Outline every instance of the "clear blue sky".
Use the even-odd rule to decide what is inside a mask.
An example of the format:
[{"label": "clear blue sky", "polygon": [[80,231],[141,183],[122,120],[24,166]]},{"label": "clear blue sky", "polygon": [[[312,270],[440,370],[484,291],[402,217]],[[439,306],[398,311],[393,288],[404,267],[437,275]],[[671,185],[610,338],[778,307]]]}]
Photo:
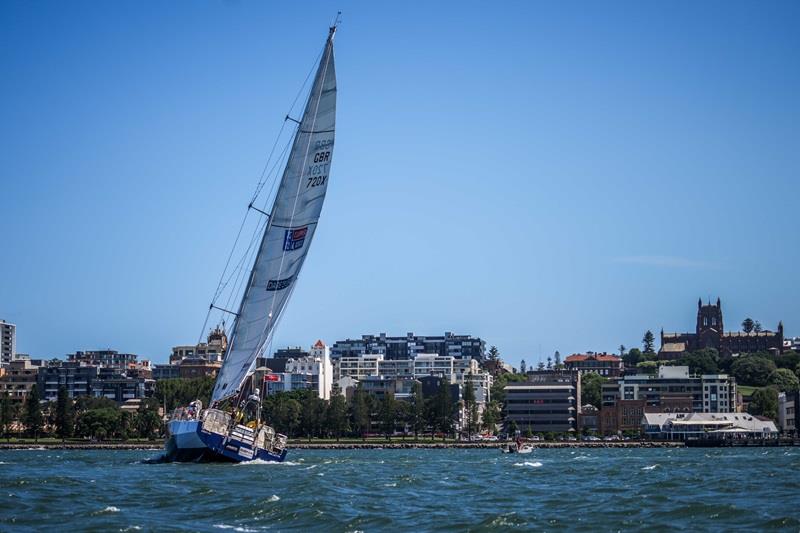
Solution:
[{"label": "clear blue sky", "polygon": [[782,318],[789,334],[800,335],[799,239],[800,139],[800,4],[793,2],[476,3],[433,4],[212,2],[7,2],[0,3],[0,229],[0,317],[18,324],[18,350],[46,358],[77,350],[109,347],[165,361],[172,345],[195,342],[244,209],[285,114],[320,49],[337,7],[345,19],[336,38],[339,91],[336,153],[322,221],[302,277],[277,335],[276,344],[303,345],[378,332],[436,334],[448,331],[480,335],[514,364],[553,354],[638,345],[645,329],[692,330],[697,298],[721,297],[728,328],[749,315],[773,329]]}]

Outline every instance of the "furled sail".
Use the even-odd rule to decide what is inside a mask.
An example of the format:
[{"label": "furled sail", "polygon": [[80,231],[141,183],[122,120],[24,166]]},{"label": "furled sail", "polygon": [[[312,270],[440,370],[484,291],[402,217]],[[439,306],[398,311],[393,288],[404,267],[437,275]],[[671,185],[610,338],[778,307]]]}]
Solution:
[{"label": "furled sail", "polygon": [[269,217],[240,306],[222,367],[217,378],[211,401],[218,401],[236,394],[253,367],[256,359],[269,342],[275,326],[288,301],[314,235],[328,185],[334,141],[336,90],[333,43],[335,27],[330,32],[316,74]]}]

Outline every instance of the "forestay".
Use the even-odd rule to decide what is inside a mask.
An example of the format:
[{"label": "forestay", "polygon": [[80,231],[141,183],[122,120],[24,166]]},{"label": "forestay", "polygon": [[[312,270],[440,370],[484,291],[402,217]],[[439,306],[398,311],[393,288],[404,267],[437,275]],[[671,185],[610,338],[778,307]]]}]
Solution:
[{"label": "forestay", "polygon": [[332,28],[327,41],[286,166],[237,316],[224,362],[213,390],[212,401],[218,401],[236,394],[253,367],[256,359],[268,343],[292,291],[314,235],[326,192],[334,142],[336,87],[333,46],[334,28]]}]

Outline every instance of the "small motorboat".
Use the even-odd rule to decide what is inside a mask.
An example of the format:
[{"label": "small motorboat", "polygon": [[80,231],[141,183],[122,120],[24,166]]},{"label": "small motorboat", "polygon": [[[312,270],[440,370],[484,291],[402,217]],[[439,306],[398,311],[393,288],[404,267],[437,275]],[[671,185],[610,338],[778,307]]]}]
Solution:
[{"label": "small motorboat", "polygon": [[501,449],[502,453],[514,453],[525,454],[532,453],[534,449],[532,445],[524,443],[518,440],[514,443],[510,444],[506,447]]}]

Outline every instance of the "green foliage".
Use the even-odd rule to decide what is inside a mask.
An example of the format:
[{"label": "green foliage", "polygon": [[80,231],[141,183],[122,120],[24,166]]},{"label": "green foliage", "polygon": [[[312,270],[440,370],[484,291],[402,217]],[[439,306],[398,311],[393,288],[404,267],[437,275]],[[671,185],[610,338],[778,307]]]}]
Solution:
[{"label": "green foliage", "polygon": [[58,388],[58,393],[56,409],[55,423],[57,435],[64,439],[72,436],[74,432],[75,419],[74,406],[74,402],[68,395],[67,388],[62,386]]},{"label": "green foliage", "polygon": [[453,431],[453,423],[454,405],[450,391],[450,384],[442,378],[434,400],[435,424],[435,428],[442,433],[442,440]]},{"label": "green foliage", "polygon": [[11,425],[15,417],[15,409],[8,392],[4,392],[2,399],[0,401],[0,428],[4,436],[8,439]]},{"label": "green foliage", "polygon": [[525,375],[519,374],[512,374],[503,374],[496,377],[493,382],[490,392],[491,398],[501,403],[505,403],[505,394],[504,387],[512,382],[523,382],[527,379]]},{"label": "green foliage", "polygon": [[494,361],[498,361],[500,358],[499,352],[496,346],[491,346],[488,351],[488,359]]},{"label": "green foliage", "polygon": [[633,348],[622,356],[625,367],[635,367],[639,362],[643,361],[641,349],[640,351],[638,348]]},{"label": "green foliage", "polygon": [[491,400],[485,407],[482,418],[483,427],[492,434],[496,431],[497,426],[500,422],[502,417],[500,404],[495,400]]},{"label": "green foliage", "polygon": [[601,385],[608,380],[595,372],[583,373],[581,379],[581,393],[580,404],[581,406],[590,404],[599,409],[601,404]]},{"label": "green foliage", "polygon": [[643,353],[647,354],[651,354],[655,353],[654,349],[655,343],[655,338],[653,334],[650,330],[647,330],[644,335],[642,341],[643,349]]},{"label": "green foliage", "polygon": [[397,421],[397,402],[392,394],[388,392],[379,404],[379,415],[381,427],[381,431],[388,440],[390,436],[394,434]]},{"label": "green foliage", "polygon": [[478,430],[479,417],[478,408],[475,394],[474,385],[470,380],[465,380],[463,399],[466,418],[466,426],[468,439]]},{"label": "green foliage", "polygon": [[712,348],[708,348],[688,353],[673,363],[682,366],[688,366],[691,374],[713,374],[719,372],[719,354],[717,350]]},{"label": "green foliage", "polygon": [[756,389],[752,394],[750,403],[748,405],[748,413],[766,417],[773,419],[777,419],[778,399],[778,389],[772,386]]},{"label": "green foliage", "polygon": [[79,436],[88,437],[100,440],[106,439],[114,437],[119,425],[121,414],[121,410],[114,408],[101,408],[90,410],[84,413],[79,417],[77,427],[77,432]]},{"label": "green foliage", "polygon": [[753,331],[754,329],[755,324],[753,320],[749,317],[744,319],[741,325],[742,325],[742,331],[749,333]]},{"label": "green foliage", "polygon": [[654,374],[658,371],[658,365],[657,361],[644,361],[637,363],[636,367],[638,371],[643,373],[650,374]]},{"label": "green foliage", "polygon": [[748,355],[741,355],[731,364],[731,372],[740,384],[762,387],[768,384],[769,375],[776,369],[775,363],[770,359],[754,354]]},{"label": "green foliage", "polygon": [[360,382],[353,394],[351,409],[351,414],[352,426],[355,431],[365,439],[365,434],[369,431],[372,417],[371,400],[369,396],[363,389]]},{"label": "green foliage", "polygon": [[794,371],[800,366],[800,354],[794,351],[788,351],[784,353],[777,355],[773,357],[775,363],[778,368],[785,368]]},{"label": "green foliage", "polygon": [[198,378],[188,379],[177,378],[157,381],[154,396],[158,401],[160,405],[165,406],[168,413],[178,407],[183,407],[196,400],[200,400],[205,407],[209,405],[214,382],[214,378],[206,376]]},{"label": "green foliage", "polygon": [[770,373],[767,379],[768,384],[776,387],[780,392],[794,392],[800,389],[800,379],[792,371],[785,368],[779,368]]},{"label": "green foliage", "polygon": [[25,406],[24,424],[29,434],[38,440],[38,437],[42,430],[44,425],[44,419],[41,408],[38,387],[34,385],[28,395]]},{"label": "green foliage", "polygon": [[416,382],[412,390],[411,401],[409,416],[409,423],[416,439],[419,433],[425,430],[426,426],[427,426],[425,400],[422,391],[422,385],[420,382]]},{"label": "green foliage", "polygon": [[329,404],[327,411],[327,426],[330,432],[338,441],[342,435],[349,431],[349,422],[347,414],[347,404],[344,396],[340,394],[334,394]]}]

